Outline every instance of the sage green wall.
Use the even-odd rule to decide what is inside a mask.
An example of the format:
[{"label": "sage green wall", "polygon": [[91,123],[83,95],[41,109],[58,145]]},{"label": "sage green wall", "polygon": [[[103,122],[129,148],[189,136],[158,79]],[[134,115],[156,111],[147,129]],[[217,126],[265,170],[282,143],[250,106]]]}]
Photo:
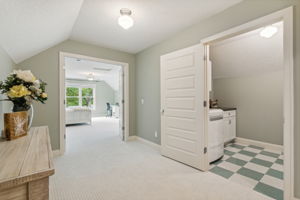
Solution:
[{"label": "sage green wall", "polygon": [[129,95],[130,103],[130,124],[129,129],[131,135],[135,134],[135,79],[134,81],[135,73],[135,57],[134,55],[110,49],[78,42],[71,40],[67,40],[32,57],[18,64],[18,68],[25,69],[30,69],[35,75],[48,83],[47,90],[49,98],[45,105],[39,104],[34,104],[35,111],[35,115],[33,123],[34,126],[44,125],[48,125],[50,130],[50,136],[53,150],[59,149],[59,53],[60,51],[84,55],[106,59],[129,63],[129,73],[130,97]]},{"label": "sage green wall", "polygon": [[[5,80],[8,74],[11,73],[15,65],[15,64],[7,53],[0,47],[0,81],[1,81]],[[10,102],[6,102],[0,101],[0,138],[1,136],[1,132],[3,129],[3,113],[11,111],[12,105]],[[0,94],[0,99],[5,99],[6,97],[7,96],[1,95]]]},{"label": "sage green wall", "polygon": [[110,85],[109,85],[104,81],[96,81],[78,80],[68,80],[66,81],[67,85],[70,84],[93,85],[95,85],[96,89],[95,90],[95,99],[96,105],[95,109],[92,110],[92,115],[93,117],[97,117],[106,116],[107,112],[107,107],[106,103],[108,102],[111,104],[115,104],[115,97],[116,93]]},{"label": "sage green wall", "polygon": [[213,94],[215,99],[218,99],[220,106],[227,107],[237,107],[237,137],[245,138],[274,144],[283,145],[283,71],[282,70],[244,77],[231,78],[213,79]]},{"label": "sage green wall", "polygon": [[[160,69],[160,56],[169,52],[193,45],[199,43],[201,39],[226,30],[271,13],[278,10],[294,5],[294,27],[295,71],[295,146],[295,190],[297,197],[300,197],[300,122],[300,67],[300,4],[300,0],[245,0],[240,3],[218,14],[200,22],[160,43],[149,48],[141,52],[136,55],[136,96],[137,100],[136,115],[136,130],[137,135],[144,138],[159,144],[160,142],[160,136],[157,138],[154,137],[154,130],[160,130]],[[143,106],[140,101],[141,98],[145,98]]]}]

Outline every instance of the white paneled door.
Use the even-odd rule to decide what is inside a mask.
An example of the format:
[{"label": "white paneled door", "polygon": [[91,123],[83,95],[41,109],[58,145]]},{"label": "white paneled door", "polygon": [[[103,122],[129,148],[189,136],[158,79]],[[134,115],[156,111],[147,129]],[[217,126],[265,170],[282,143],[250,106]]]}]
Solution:
[{"label": "white paneled door", "polygon": [[205,97],[205,74],[204,51],[204,46],[201,44],[161,56],[161,153],[162,155],[173,159],[201,170],[206,171],[208,167],[206,148],[205,121],[205,109],[204,105]]}]

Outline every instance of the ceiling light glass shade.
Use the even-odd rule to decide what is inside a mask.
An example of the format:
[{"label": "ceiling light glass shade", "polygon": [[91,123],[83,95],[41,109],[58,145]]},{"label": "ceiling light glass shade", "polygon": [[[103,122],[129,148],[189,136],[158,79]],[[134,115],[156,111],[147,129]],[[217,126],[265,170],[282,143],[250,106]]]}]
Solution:
[{"label": "ceiling light glass shade", "polygon": [[128,29],[133,26],[134,22],[131,16],[129,15],[131,15],[131,11],[128,9],[124,9],[124,8],[120,10],[120,13],[121,15],[118,20],[118,24],[125,29]]},{"label": "ceiling light glass shade", "polygon": [[94,79],[94,75],[91,73],[90,72],[87,76],[87,78],[89,81],[93,81]]},{"label": "ceiling light glass shade", "polygon": [[274,26],[269,26],[265,27],[260,33],[260,36],[266,38],[270,38],[275,35],[278,31],[278,28]]}]

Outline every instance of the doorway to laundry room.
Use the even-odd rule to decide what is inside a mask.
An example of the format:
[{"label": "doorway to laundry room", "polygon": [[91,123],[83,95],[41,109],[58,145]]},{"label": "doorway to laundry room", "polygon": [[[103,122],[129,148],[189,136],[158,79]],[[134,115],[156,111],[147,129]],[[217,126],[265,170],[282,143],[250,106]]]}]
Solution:
[{"label": "doorway to laundry room", "polygon": [[289,199],[293,197],[293,179],[294,167],[293,156],[294,128],[293,43],[292,8],[287,8],[203,39],[201,43],[163,55],[160,57],[161,83],[161,154],[165,156],[200,170],[216,174],[253,190],[274,199]]},{"label": "doorway to laundry room", "polygon": [[208,75],[209,104],[208,121],[208,157],[210,164],[210,171],[225,178],[238,183],[270,197],[274,199],[283,199],[284,184],[283,177],[284,166],[283,159],[284,155],[283,138],[284,123],[283,119],[284,103],[283,105],[284,93],[283,35],[283,22],[279,21],[232,37],[210,43],[207,47],[207,51],[208,59],[207,63]]}]

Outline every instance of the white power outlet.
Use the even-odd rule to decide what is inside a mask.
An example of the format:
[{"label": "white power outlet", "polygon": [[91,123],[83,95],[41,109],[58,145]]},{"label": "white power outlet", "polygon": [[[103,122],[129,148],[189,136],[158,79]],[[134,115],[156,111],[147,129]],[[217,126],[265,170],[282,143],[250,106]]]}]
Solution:
[{"label": "white power outlet", "polygon": [[141,104],[144,104],[144,99],[142,98],[141,100]]},{"label": "white power outlet", "polygon": [[158,136],[158,134],[156,130],[154,134],[155,138],[159,137]]}]

